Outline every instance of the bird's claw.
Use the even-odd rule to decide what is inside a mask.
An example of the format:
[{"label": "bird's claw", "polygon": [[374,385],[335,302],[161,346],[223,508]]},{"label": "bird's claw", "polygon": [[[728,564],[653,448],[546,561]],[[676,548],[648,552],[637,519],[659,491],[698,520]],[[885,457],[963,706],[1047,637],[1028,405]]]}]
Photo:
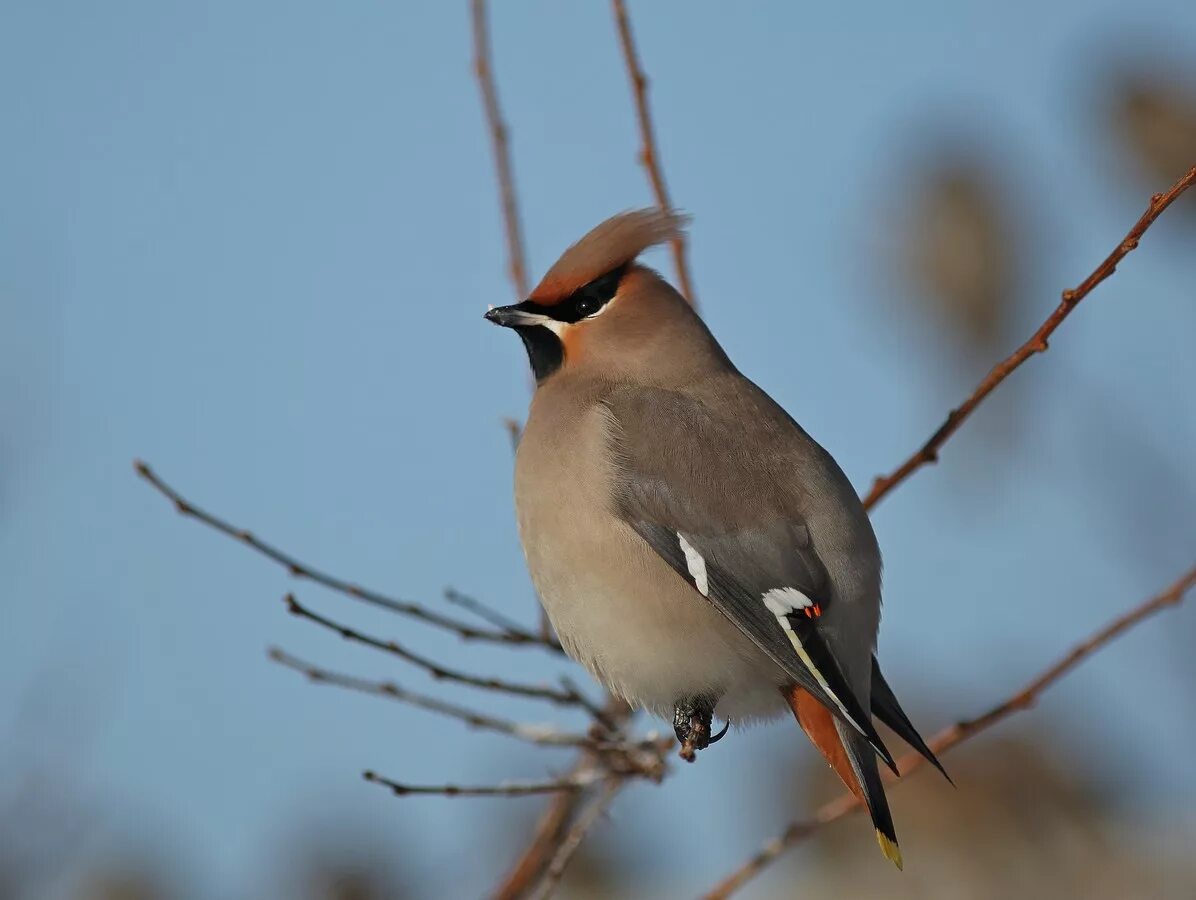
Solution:
[{"label": "bird's claw", "polygon": [[711,736],[708,741],[708,745],[714,744],[721,740],[727,733],[729,729],[729,721],[724,723],[723,728],[716,734]]},{"label": "bird's claw", "polygon": [[681,744],[680,757],[689,762],[695,761],[697,752],[704,749],[722,739],[728,731],[729,722],[716,734],[712,734],[712,723],[714,703],[704,697],[679,702],[675,707],[674,722],[675,733]]}]

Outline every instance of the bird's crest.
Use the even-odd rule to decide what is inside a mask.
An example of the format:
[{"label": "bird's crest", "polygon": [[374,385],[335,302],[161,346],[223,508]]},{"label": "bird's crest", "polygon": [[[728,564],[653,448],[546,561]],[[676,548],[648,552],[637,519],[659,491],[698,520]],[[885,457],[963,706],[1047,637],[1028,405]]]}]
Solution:
[{"label": "bird's crest", "polygon": [[527,298],[545,306],[560,302],[595,279],[632,261],[647,248],[681,237],[689,218],[674,211],[651,208],[620,213],[598,225],[563,253]]}]

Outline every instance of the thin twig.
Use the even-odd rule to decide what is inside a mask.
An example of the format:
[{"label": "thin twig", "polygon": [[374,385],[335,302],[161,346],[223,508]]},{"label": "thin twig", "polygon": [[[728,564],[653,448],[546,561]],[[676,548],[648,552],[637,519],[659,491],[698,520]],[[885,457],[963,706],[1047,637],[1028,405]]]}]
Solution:
[{"label": "thin twig", "polygon": [[592,784],[601,774],[592,770],[572,774],[565,778],[540,781],[514,781],[495,785],[473,786],[462,786],[450,784],[438,785],[415,785],[396,782],[368,770],[362,773],[365,780],[387,787],[397,796],[420,795],[434,795],[450,797],[466,796],[475,797],[515,797],[528,795],[579,791]]},{"label": "thin twig", "polygon": [[[1031,708],[1043,692],[1095,652],[1138,624],[1165,609],[1176,606],[1196,584],[1196,566],[1160,593],[1136,606],[1098,630],[1010,697],[976,718],[955,723],[938,733],[929,743],[936,754],[942,754],[1017,712]],[[821,807],[812,819],[789,825],[781,835],[770,841],[757,853],[704,896],[704,900],[724,900],[758,874],[785,850],[805,840],[821,827],[860,808],[858,799],[850,794],[846,794]],[[911,752],[898,761],[903,780],[924,763],[923,757]]]},{"label": "thin twig", "polygon": [[517,630],[504,630],[500,632],[477,628],[468,623],[430,610],[418,604],[393,598],[362,587],[310,566],[276,547],[258,538],[250,531],[236,526],[193,504],[163,480],[143,461],[135,460],[135,472],[175,505],[178,512],[244,544],[284,568],[295,578],[306,579],[370,605],[413,618],[454,633],[463,639],[496,643],[546,645],[540,637],[529,632]]},{"label": "thin twig", "polygon": [[993,367],[968,398],[958,407],[952,410],[944,422],[924,444],[891,473],[876,478],[864,501],[865,508],[871,509],[892,490],[921,467],[938,461],[939,450],[977,408],[983,400],[1030,357],[1047,351],[1049,338],[1068,316],[1093,289],[1112,274],[1122,259],[1135,249],[1146,231],[1165,210],[1196,181],[1196,165],[1165,192],[1153,195],[1146,210],[1120,243],[1093,272],[1076,287],[1063,292],[1061,302],[1029,339],[1009,356]]},{"label": "thin twig", "polygon": [[[446,601],[470,612],[509,634],[531,637],[534,636],[521,625],[508,617],[500,611],[478,600],[472,596],[460,592],[452,588],[445,588],[444,597]],[[535,635],[537,641],[543,643],[546,648],[563,655],[563,648],[551,635],[542,639]]]},{"label": "thin twig", "polygon": [[[672,210],[673,206],[660,164],[653,122],[647,98],[648,80],[640,63],[625,3],[621,0],[612,0],[612,7],[621,48],[631,86],[641,143],[638,157],[646,172],[658,206],[665,210]],[[694,308],[698,305],[688,267],[686,242],[682,235],[671,241],[671,250],[680,292]]]},{"label": "thin twig", "polygon": [[508,252],[508,270],[518,301],[526,298],[530,290],[528,281],[522,233],[508,144],[508,130],[502,116],[493,75],[493,57],[489,32],[487,3],[483,0],[471,0],[474,74],[478,82],[489,129],[498,185]]},{"label": "thin twig", "polygon": [[271,660],[304,675],[314,682],[387,698],[461,721],[470,727],[500,733],[534,745],[553,746],[590,747],[595,743],[588,735],[565,732],[553,726],[518,722],[491,716],[483,712],[408,690],[389,680],[372,680],[330,670],[303,660],[278,648],[271,648],[267,653]]},{"label": "thin twig", "polygon": [[563,876],[568,864],[593,826],[604,816],[622,786],[622,779],[612,778],[605,782],[601,791],[594,795],[587,805],[577,817],[573,825],[560,843],[540,883],[532,895],[533,900],[546,900],[553,895]]},{"label": "thin twig", "polygon": [[406,648],[392,640],[386,640],[369,635],[330,619],[301,604],[293,594],[287,594],[284,599],[290,613],[336,633],[346,640],[372,647],[391,654],[425,671],[438,681],[447,681],[486,690],[529,698],[545,700],[562,705],[588,707],[588,700],[575,691],[557,689],[543,685],[534,685],[475,675],[449,669],[430,659]]}]

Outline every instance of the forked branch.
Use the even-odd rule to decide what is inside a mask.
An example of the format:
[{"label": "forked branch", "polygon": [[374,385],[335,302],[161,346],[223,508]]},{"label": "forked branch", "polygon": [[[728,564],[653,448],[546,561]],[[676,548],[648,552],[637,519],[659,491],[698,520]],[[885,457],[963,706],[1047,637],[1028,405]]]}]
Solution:
[{"label": "forked branch", "polygon": [[273,545],[259,538],[249,530],[236,526],[192,503],[162,479],[144,461],[136,460],[134,466],[135,472],[172,503],[181,515],[191,518],[228,537],[240,542],[284,568],[295,578],[308,580],[367,604],[416,619],[425,623],[454,633],[463,639],[505,644],[527,644],[543,646],[556,651],[556,642],[515,626],[505,627],[500,631],[477,628],[472,624],[431,610],[419,604],[394,598],[366,588],[315,568]]},{"label": "forked branch", "polygon": [[560,705],[589,708],[590,702],[578,689],[570,684],[560,689],[543,685],[527,684],[486,676],[480,676],[445,667],[432,659],[392,640],[379,638],[343,624],[315,611],[298,601],[294,594],[287,594],[283,600],[291,614],[340,635],[343,639],[388,653],[424,671],[436,680],[455,683],[484,690],[526,698],[544,700]]},{"label": "forked branch", "polygon": [[472,728],[504,734],[521,741],[539,746],[570,747],[593,747],[597,744],[589,735],[567,732],[550,725],[540,725],[499,718],[478,710],[442,700],[436,697],[409,690],[390,680],[369,679],[328,669],[301,659],[278,648],[271,648],[267,654],[271,660],[306,677],[313,682],[389,699],[460,721]]}]

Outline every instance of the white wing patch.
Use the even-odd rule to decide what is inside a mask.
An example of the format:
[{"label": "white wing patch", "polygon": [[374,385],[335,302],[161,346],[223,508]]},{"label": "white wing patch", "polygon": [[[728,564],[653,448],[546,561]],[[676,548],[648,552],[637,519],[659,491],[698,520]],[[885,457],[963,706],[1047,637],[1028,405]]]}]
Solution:
[{"label": "white wing patch", "polygon": [[682,534],[678,533],[679,545],[685,557],[687,568],[695,583],[697,590],[704,596],[708,596],[708,581],[706,567],[704,559]]},{"label": "white wing patch", "polygon": [[850,723],[863,734],[863,730],[847,710],[807,653],[787,617],[791,613],[818,607],[811,599],[795,588],[786,587],[771,589],[761,597],[769,611],[773,613],[784,630],[802,662],[814,677],[821,688],[831,699],[842,713],[846,721]]},{"label": "white wing patch", "polygon": [[798,590],[789,587],[771,589],[764,594],[762,598],[767,608],[779,619],[794,612],[814,606],[813,601]]}]

